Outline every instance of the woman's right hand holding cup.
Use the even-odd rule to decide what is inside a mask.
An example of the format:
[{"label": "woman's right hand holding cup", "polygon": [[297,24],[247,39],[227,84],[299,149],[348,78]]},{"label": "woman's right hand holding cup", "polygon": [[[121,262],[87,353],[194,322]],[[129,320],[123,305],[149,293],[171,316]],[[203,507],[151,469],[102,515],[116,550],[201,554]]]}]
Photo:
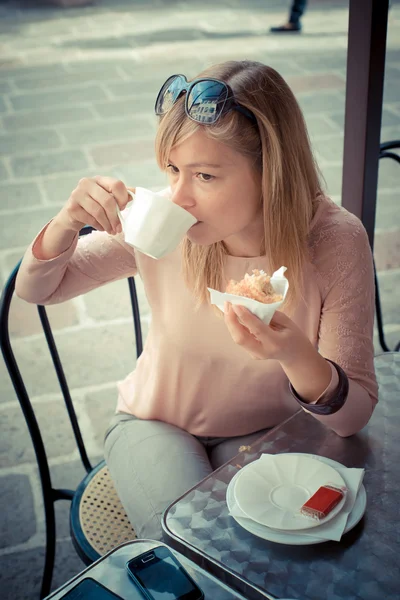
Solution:
[{"label": "woman's right hand holding cup", "polygon": [[[115,235],[122,230],[119,220],[117,209],[123,210],[131,199],[127,188],[119,179],[98,176],[93,178],[85,178],[80,180],[76,188],[71,194],[68,200],[61,210],[49,224],[35,243],[34,248],[35,257],[40,260],[50,260],[65,252],[71,245],[76,235],[85,225],[89,225],[100,231],[105,231],[111,235]],[[135,193],[135,188],[128,188],[131,192]]]},{"label": "woman's right hand holding cup", "polygon": [[67,231],[79,232],[86,224],[100,231],[105,231],[111,235],[116,235],[122,231],[117,209],[123,210],[131,199],[126,187],[123,182],[114,178],[98,176],[92,178],[82,178],[64,206],[55,218],[56,223]]}]

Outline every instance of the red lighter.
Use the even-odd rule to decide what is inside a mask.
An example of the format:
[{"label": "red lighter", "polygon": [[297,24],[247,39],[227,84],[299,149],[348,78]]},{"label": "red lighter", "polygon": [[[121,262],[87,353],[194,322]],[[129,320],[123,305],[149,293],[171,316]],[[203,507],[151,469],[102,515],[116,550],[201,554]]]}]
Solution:
[{"label": "red lighter", "polygon": [[325,486],[321,486],[305,504],[301,508],[300,512],[305,516],[311,517],[315,519],[320,520],[326,517],[344,497],[344,491],[333,486],[327,485]]}]

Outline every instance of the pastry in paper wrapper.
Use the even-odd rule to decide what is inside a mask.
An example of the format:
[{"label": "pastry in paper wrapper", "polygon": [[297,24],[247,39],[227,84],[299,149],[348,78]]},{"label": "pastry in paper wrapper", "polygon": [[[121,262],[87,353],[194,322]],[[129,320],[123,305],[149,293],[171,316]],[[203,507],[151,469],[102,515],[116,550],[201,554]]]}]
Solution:
[{"label": "pastry in paper wrapper", "polygon": [[266,304],[271,304],[283,300],[283,295],[276,293],[270,281],[271,277],[267,275],[264,271],[256,269],[252,271],[252,275],[246,274],[242,280],[238,282],[234,280],[230,280],[226,289],[226,293],[250,298]]},{"label": "pastry in paper wrapper", "polygon": [[209,288],[211,303],[214,304],[223,311],[225,302],[246,307],[251,312],[259,318],[266,324],[269,324],[276,310],[278,310],[284,301],[290,284],[285,276],[286,267],[282,266],[269,277],[264,271],[254,270],[252,274],[246,274],[244,278],[239,282],[231,280],[228,285],[225,293]]}]

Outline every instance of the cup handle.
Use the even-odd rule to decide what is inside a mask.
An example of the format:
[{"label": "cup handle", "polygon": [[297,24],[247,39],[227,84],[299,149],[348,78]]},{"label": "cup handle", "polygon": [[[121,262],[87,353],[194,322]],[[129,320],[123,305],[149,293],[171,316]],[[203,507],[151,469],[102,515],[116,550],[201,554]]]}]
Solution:
[{"label": "cup handle", "polygon": [[[117,206],[117,212],[119,219],[120,220],[123,232],[125,233],[125,219],[118,205]],[[129,190],[127,190],[128,193],[132,199],[126,206],[125,211],[127,207],[128,209],[132,206],[134,199],[135,201],[135,196],[133,192]]]}]

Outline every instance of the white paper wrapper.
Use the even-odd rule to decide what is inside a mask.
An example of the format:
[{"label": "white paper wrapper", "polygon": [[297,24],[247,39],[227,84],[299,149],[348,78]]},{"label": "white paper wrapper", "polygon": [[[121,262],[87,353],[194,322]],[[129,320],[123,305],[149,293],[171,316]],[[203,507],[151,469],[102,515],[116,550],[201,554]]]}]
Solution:
[{"label": "white paper wrapper", "polygon": [[227,293],[223,293],[213,289],[209,288],[211,303],[215,305],[222,311],[224,311],[224,304],[226,301],[232,304],[244,306],[251,312],[259,318],[266,324],[269,324],[276,310],[278,310],[283,303],[289,288],[289,283],[285,275],[286,267],[283,266],[273,273],[270,281],[276,293],[283,296],[282,301],[277,302],[270,304],[265,304],[252,299]]}]

